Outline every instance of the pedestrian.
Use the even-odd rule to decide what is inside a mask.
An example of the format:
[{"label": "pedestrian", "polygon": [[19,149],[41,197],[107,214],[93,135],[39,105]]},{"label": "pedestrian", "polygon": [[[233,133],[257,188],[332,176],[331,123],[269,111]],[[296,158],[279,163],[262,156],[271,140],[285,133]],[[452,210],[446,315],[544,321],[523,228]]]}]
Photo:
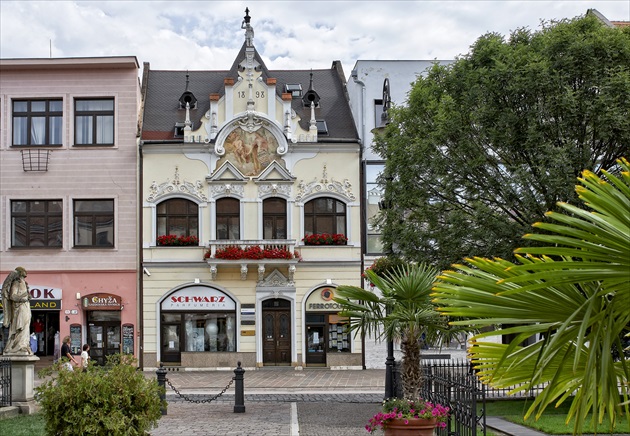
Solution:
[{"label": "pedestrian", "polygon": [[61,353],[61,358],[65,357],[70,360],[64,363],[64,368],[68,370],[73,371],[72,363],[77,364],[77,363],[74,357],[71,353],[70,342],[70,336],[65,336],[62,342]]},{"label": "pedestrian", "polygon": [[89,362],[90,356],[89,358],[89,353],[90,347],[87,343],[83,345],[81,356],[81,363],[83,370],[83,372],[87,372],[87,370]]}]

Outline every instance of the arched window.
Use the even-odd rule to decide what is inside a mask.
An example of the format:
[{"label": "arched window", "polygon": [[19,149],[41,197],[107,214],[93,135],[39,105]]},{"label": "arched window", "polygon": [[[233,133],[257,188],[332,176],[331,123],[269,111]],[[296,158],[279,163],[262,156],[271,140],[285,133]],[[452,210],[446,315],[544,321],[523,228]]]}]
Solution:
[{"label": "arched window", "polygon": [[157,236],[167,235],[186,236],[198,236],[198,205],[191,201],[184,199],[171,199],[161,202],[157,207]]},{"label": "arched window", "polygon": [[279,198],[270,198],[263,200],[263,239],[287,239],[287,209],[286,200]]},{"label": "arched window", "polygon": [[332,234],[346,234],[346,205],[341,201],[328,197],[322,197],[307,202],[304,206],[304,229],[306,235],[327,233]]},{"label": "arched window", "polygon": [[240,203],[238,199],[232,198],[222,198],[216,201],[216,238],[220,240],[236,240],[240,239]]}]

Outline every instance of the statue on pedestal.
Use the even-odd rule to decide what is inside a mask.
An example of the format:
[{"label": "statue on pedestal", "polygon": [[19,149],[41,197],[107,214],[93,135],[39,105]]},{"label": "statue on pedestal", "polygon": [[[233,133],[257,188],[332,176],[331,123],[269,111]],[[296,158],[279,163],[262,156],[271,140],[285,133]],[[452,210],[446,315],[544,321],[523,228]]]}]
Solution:
[{"label": "statue on pedestal", "polygon": [[3,326],[9,328],[9,336],[5,347],[3,351],[3,355],[33,355],[30,345],[30,341],[29,328],[31,319],[30,296],[27,282],[25,280],[27,273],[25,269],[21,267],[17,267],[14,271],[8,274],[3,283],[2,288],[2,301],[4,313]]}]

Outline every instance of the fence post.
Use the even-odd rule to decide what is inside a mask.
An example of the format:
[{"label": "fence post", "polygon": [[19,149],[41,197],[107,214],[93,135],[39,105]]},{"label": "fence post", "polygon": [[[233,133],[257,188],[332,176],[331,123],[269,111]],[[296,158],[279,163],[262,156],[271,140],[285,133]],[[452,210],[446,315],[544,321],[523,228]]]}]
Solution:
[{"label": "fence post", "polygon": [[244,376],[245,370],[241,367],[241,363],[239,360],[237,363],[237,367],[234,371],[235,375],[234,377],[235,383],[235,398],[234,413],[245,413],[244,396]]},{"label": "fence post", "polygon": [[165,394],[165,386],[167,370],[163,367],[163,363],[160,363],[160,367],[156,370],[157,378],[158,385],[162,388],[160,392],[160,397],[162,404],[161,411],[162,415],[167,415],[167,408],[165,400],[166,395]]}]

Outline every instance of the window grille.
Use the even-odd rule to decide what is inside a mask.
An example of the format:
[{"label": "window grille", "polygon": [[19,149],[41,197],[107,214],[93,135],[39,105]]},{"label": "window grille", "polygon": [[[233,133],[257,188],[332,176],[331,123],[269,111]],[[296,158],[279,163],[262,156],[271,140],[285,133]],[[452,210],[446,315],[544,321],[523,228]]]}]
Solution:
[{"label": "window grille", "polygon": [[51,150],[21,150],[22,158],[23,169],[25,172],[30,171],[48,171],[48,165],[50,157]]}]

